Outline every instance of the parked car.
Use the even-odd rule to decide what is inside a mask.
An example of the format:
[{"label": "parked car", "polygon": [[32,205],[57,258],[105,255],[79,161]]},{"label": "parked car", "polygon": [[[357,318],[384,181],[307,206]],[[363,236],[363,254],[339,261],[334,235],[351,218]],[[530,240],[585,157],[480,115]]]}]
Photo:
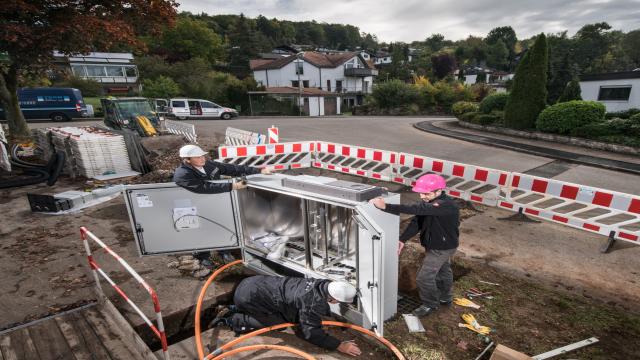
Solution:
[{"label": "parked car", "polygon": [[238,116],[238,112],[234,109],[221,106],[210,101],[199,99],[176,98],[170,99],[170,103],[168,109],[168,116],[183,120],[188,119],[218,118],[227,120]]},{"label": "parked car", "polygon": [[[48,118],[54,121],[68,121],[74,118],[88,117],[89,115],[81,93],[78,89],[72,88],[22,88],[18,90],[18,98],[21,109],[25,119],[44,119]],[[4,110],[0,107],[0,119],[7,119]]]}]

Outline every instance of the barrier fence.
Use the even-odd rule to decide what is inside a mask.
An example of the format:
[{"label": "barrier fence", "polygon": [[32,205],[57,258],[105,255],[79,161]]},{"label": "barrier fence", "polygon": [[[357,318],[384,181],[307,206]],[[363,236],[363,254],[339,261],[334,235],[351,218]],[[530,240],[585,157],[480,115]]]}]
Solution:
[{"label": "barrier fence", "polygon": [[188,141],[193,143],[197,143],[197,136],[194,125],[182,122],[174,121],[166,119],[164,121],[165,127],[167,131],[173,134],[180,135],[184,136]]},{"label": "barrier fence", "polygon": [[[159,300],[157,295],[154,289],[148,285],[146,281],[124,260],[108,246],[96,236],[84,227],[80,227],[80,234],[87,254],[88,262],[95,280],[97,289],[100,294],[103,294],[99,275],[103,277],[113,288],[136,312],[145,322],[160,341],[162,346],[163,358],[166,360],[170,360],[170,356],[168,352],[168,347]],[[126,294],[100,267],[93,257],[88,240],[93,240],[109,254],[115,258],[149,294],[152,300],[156,315],[157,327]]]},{"label": "barrier fence", "polygon": [[267,166],[276,169],[315,167],[343,173],[412,186],[419,177],[425,174],[434,173],[442,175],[447,180],[448,194],[469,201],[529,215],[546,220],[610,237],[609,247],[615,239],[640,244],[640,197],[633,195],[528,175],[449,161],[411,154],[321,141],[310,142],[285,143],[256,146],[222,147],[218,151],[223,162],[262,167]]},{"label": "barrier fence", "polygon": [[239,129],[227,127],[225,134],[225,144],[230,146],[249,145],[263,144],[267,143],[267,139],[265,135],[257,133]]}]

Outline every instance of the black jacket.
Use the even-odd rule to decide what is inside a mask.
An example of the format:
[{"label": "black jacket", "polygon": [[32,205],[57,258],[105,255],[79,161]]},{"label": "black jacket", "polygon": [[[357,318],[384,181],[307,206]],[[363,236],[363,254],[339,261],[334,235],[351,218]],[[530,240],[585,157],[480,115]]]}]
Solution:
[{"label": "black jacket", "polygon": [[175,170],[173,177],[173,181],[178,185],[192,192],[202,194],[212,194],[232,191],[232,187],[231,183],[211,183],[206,180],[219,180],[221,175],[236,176],[255,174],[259,173],[261,169],[247,166],[228,164],[209,160],[204,165],[205,174],[190,165],[184,163]]},{"label": "black jacket", "polygon": [[302,338],[316,345],[329,350],[335,350],[340,345],[340,341],[324,331],[321,324],[322,320],[321,316],[326,316],[330,315],[327,290],[330,280],[310,279],[291,277],[261,276],[248,277],[241,281],[234,294],[234,302],[240,312],[250,315],[262,316],[273,314],[278,314],[287,321],[299,325],[296,329],[296,334]]},{"label": "black jacket", "polygon": [[414,204],[408,205],[386,204],[386,208],[382,211],[398,215],[400,213],[412,214],[416,215],[400,237],[400,241],[405,242],[415,235],[420,231],[420,237],[421,243],[426,249],[443,250],[454,249],[458,247],[459,241],[459,207],[454,201],[443,192],[439,197],[430,202],[420,201]]}]

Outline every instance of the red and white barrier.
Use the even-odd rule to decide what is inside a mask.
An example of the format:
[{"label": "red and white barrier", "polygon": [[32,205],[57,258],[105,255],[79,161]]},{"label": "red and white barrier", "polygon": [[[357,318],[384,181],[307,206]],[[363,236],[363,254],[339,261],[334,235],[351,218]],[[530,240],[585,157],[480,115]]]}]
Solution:
[{"label": "red and white barrier", "polygon": [[271,144],[278,143],[279,141],[279,132],[278,128],[274,125],[271,126],[273,127],[268,128],[268,143]]},{"label": "red and white barrier", "polygon": [[455,197],[495,207],[500,197],[500,188],[508,183],[509,173],[504,171],[448,161],[404,153],[399,154],[398,172],[392,181],[409,186],[413,186],[418,177],[428,173],[435,173],[441,175],[447,179],[448,194]]},{"label": "red and white barrier", "polygon": [[[168,347],[159,300],[156,292],[134,269],[107,245],[96,236],[84,227],[80,227],[80,234],[87,254],[88,262],[94,277],[98,291],[102,294],[102,288],[100,284],[100,275],[106,279],[113,288],[141,317],[159,339],[161,343],[164,360],[170,360],[170,356],[168,351]],[[154,307],[154,311],[156,314],[157,328],[152,322],[142,311],[126,294],[100,267],[98,263],[93,258],[90,246],[88,240],[92,240],[100,246],[108,253],[116,259],[149,294],[152,300]]]},{"label": "red and white barrier", "polygon": [[504,200],[499,202],[498,206],[514,211],[521,211],[526,214],[562,224],[607,236],[613,233],[614,239],[640,243],[640,197],[582,185],[517,173],[512,173],[512,177]]},{"label": "red and white barrier", "polygon": [[311,167],[312,155],[315,150],[315,142],[292,142],[290,143],[269,144],[261,145],[233,146],[222,146],[218,148],[219,161],[237,165],[242,165],[279,170]]},{"label": "red and white barrier", "polygon": [[315,158],[312,164],[313,167],[326,169],[339,172],[381,180],[386,181],[392,181],[394,171],[394,165],[398,159],[398,154],[394,152],[355,146],[325,142],[317,142]]}]

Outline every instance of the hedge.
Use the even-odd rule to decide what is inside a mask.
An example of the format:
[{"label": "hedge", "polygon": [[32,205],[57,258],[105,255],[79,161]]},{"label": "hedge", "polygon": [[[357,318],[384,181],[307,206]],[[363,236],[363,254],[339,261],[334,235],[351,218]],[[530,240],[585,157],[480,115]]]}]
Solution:
[{"label": "hedge", "polygon": [[576,100],[552,105],[541,112],[536,122],[536,128],[541,131],[562,134],[569,134],[573,129],[601,121],[604,119],[606,109],[604,105],[598,102],[592,101],[582,101]]},{"label": "hedge", "polygon": [[622,111],[614,112],[609,112],[605,114],[606,119],[610,119],[617,118],[627,119],[635,115],[640,114],[640,109],[636,108],[630,108],[630,109]]},{"label": "hedge", "polygon": [[480,109],[477,103],[465,101],[460,101],[455,103],[452,106],[452,110],[453,114],[457,117],[465,113],[472,112],[476,112]]},{"label": "hedge", "polygon": [[490,114],[492,111],[496,110],[503,111],[506,105],[509,95],[506,93],[499,93],[493,94],[488,96],[481,102],[479,107],[480,111],[486,114]]}]

